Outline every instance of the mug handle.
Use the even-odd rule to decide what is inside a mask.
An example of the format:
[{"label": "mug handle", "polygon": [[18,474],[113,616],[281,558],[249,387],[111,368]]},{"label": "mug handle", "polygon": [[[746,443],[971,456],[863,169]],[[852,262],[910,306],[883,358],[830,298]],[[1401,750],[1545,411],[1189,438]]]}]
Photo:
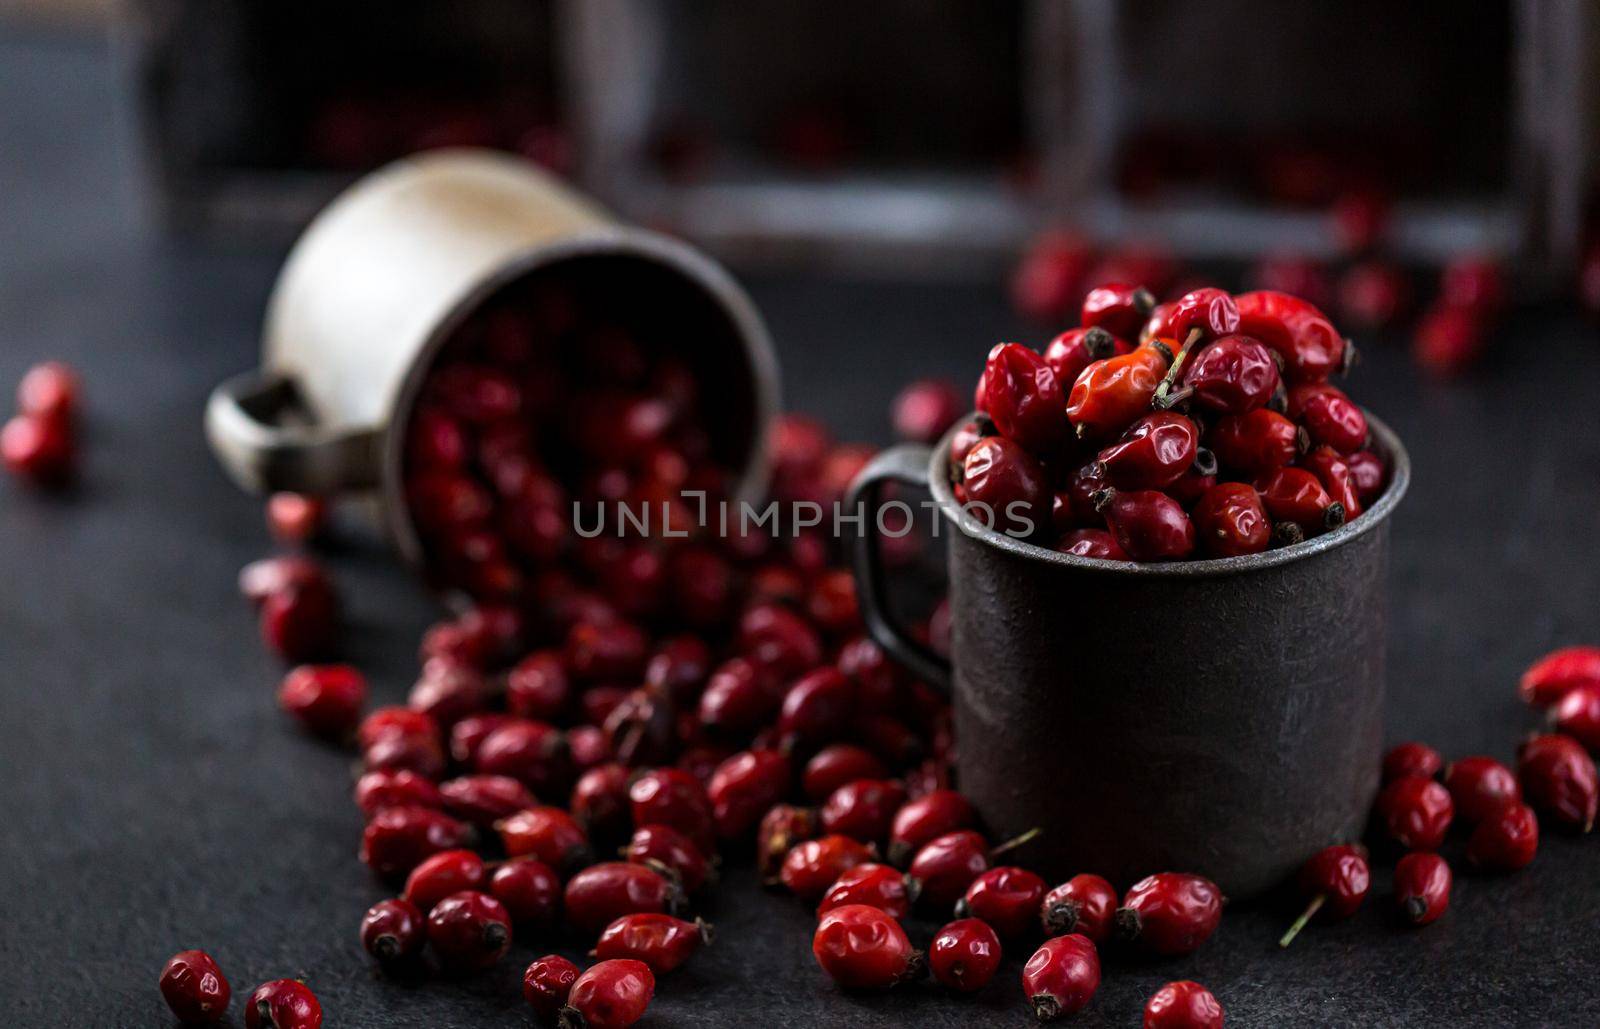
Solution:
[{"label": "mug handle", "polygon": [[948,695],[952,676],[950,661],[917,638],[892,615],[887,600],[885,573],[875,529],[884,484],[892,482],[928,489],[927,472],[933,451],[927,445],[901,444],[880,452],[864,467],[851,484],[847,498],[847,511],[862,511],[864,522],[852,545],[852,561],[862,617],[871,636],[890,656]]},{"label": "mug handle", "polygon": [[304,412],[300,391],[292,378],[282,373],[248,372],[220,383],[209,396],[205,414],[205,429],[211,447],[226,471],[241,487],[254,492],[290,491],[324,496],[376,487],[380,481],[380,433],[371,427],[322,427],[311,421],[287,421],[284,416],[296,410]]}]

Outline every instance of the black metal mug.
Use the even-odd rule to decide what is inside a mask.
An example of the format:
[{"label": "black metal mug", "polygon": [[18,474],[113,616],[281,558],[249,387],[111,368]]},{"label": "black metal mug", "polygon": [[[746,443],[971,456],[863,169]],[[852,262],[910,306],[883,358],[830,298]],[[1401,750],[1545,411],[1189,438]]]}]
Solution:
[{"label": "black metal mug", "polygon": [[[854,555],[862,613],[873,637],[893,656],[953,696],[959,782],[997,840],[1041,828],[1020,855],[1048,878],[1095,871],[1124,888],[1146,874],[1168,870],[1204,873],[1234,899],[1259,894],[1284,879],[1321,846],[1358,837],[1379,781],[1384,695],[1389,518],[1409,485],[1409,457],[1391,430],[1369,414],[1374,447],[1388,459],[1389,482],[1367,512],[1337,530],[1289,547],[1244,557],[1160,564],[1108,561],[1058,553],[983,527],[953,499],[947,470],[948,436],[933,449],[905,444],[879,454],[853,482],[848,509],[867,513]],[[887,606],[885,576],[873,529],[887,482],[930,488],[948,549],[953,661],[939,656],[900,625]]]}]

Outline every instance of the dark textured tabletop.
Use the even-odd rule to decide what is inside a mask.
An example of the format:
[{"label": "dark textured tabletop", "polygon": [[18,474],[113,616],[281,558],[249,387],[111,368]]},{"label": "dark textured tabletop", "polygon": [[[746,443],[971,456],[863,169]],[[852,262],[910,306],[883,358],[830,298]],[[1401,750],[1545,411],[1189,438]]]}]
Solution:
[{"label": "dark textured tabletop", "polygon": [[[266,978],[303,975],[321,997],[330,1026],[518,1026],[534,1024],[514,985],[534,947],[520,944],[496,972],[470,982],[399,986],[376,975],[353,938],[360,913],[384,892],[354,858],[361,820],[349,797],[349,756],[298,735],[273,706],[279,667],[260,645],[233,582],[239,566],[269,550],[257,503],[226,483],[200,437],[201,405],[212,383],[253,363],[261,312],[281,251],[170,240],[146,225],[112,63],[98,43],[0,34],[0,384],[12,384],[33,360],[62,357],[83,370],[90,412],[81,487],[65,497],[42,496],[0,481],[0,1022],[15,1026],[169,1026],[154,983],[162,961],[180,947],[206,947],[232,978],[237,1000]],[[1455,756],[1481,751],[1506,759],[1533,717],[1514,700],[1514,677],[1529,660],[1558,643],[1600,642],[1600,420],[1595,413],[1598,334],[1572,312],[1520,312],[1489,360],[1466,381],[1444,387],[1419,381],[1397,346],[1374,342],[1352,388],[1410,443],[1416,481],[1395,521],[1388,730],[1392,739],[1423,737]],[[1164,963],[1112,962],[1082,1026],[1136,1025],[1145,997],[1168,979],[1197,978],[1219,994],[1231,1025],[1593,1025],[1600,1021],[1600,840],[1549,833],[1532,868],[1506,879],[1461,874],[1450,913],[1420,933],[1397,929],[1387,913],[1388,870],[1380,866],[1372,902],[1346,924],[1311,929],[1285,954],[1274,943],[1291,912],[1267,902],[1230,911],[1216,937],[1192,958]],[[789,404],[822,415],[849,437],[887,441],[886,405],[897,384],[914,375],[947,374],[965,382],[995,338],[1032,338],[1008,313],[999,289],[757,278],[748,281],[778,340]],[[891,996],[841,997],[817,971],[808,949],[812,915],[736,869],[703,912],[719,924],[720,942],[663,983],[645,1026],[1028,1024],[1013,957],[987,991],[960,1001],[925,985]],[[354,543],[331,557],[354,614],[348,647],[386,702],[404,696],[420,629],[437,613],[428,595],[375,543]]]}]

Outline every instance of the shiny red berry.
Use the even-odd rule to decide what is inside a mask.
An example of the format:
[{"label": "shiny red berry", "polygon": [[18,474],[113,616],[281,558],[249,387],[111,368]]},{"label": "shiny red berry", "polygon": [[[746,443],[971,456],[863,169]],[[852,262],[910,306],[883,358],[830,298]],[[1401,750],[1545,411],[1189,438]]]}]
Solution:
[{"label": "shiny red berry", "polygon": [[1076,933],[1047,939],[1029,958],[1022,971],[1022,986],[1038,1021],[1045,1022],[1067,1017],[1080,1011],[1090,1002],[1100,983],[1101,968],[1096,946],[1086,937]]},{"label": "shiny red berry", "polygon": [[1229,557],[1259,553],[1267,549],[1271,542],[1272,526],[1259,494],[1254,487],[1244,483],[1224,482],[1210,487],[1200,498],[1191,513],[1198,546],[1210,556]]},{"label": "shiny red berry", "polygon": [[624,852],[625,860],[659,869],[664,867],[676,875],[684,892],[693,893],[702,887],[711,875],[711,864],[702,851],[685,835],[676,829],[665,825],[644,825],[635,830]]},{"label": "shiny red berry", "polygon": [[[1496,811],[1506,802],[1521,800],[1521,791],[1515,774],[1504,764],[1488,756],[1476,755],[1455,760],[1445,769],[1443,781],[1451,796],[1456,814],[1469,824],[1474,824]],[[1432,849],[1424,846],[1415,849]]]},{"label": "shiny red berry", "polygon": [[530,963],[523,976],[523,997],[538,1014],[546,1018],[553,1018],[567,1002],[572,987],[580,975],[580,969],[567,958],[554,954],[541,957]]},{"label": "shiny red berry", "polygon": [[614,839],[626,832],[631,822],[631,802],[628,796],[630,771],[619,764],[601,763],[587,770],[578,780],[573,789],[569,803],[569,809],[574,819],[589,836]]},{"label": "shiny red berry", "polygon": [[487,875],[485,864],[475,851],[463,849],[455,849],[432,855],[415,867],[407,877],[403,897],[425,913],[430,912],[444,897],[466,890],[479,890],[483,888]]},{"label": "shiny red berry", "polygon": [[378,875],[388,880],[403,877],[433,854],[464,846],[471,833],[467,825],[439,811],[427,808],[409,806],[387,808],[377,811],[364,829],[360,854],[361,860]]},{"label": "shiny red berry", "polygon": [[1076,933],[1085,936],[1098,946],[1111,937],[1119,897],[1110,882],[1097,874],[1082,873],[1049,890],[1042,898],[1038,910],[1038,916],[1046,936],[1058,936]]},{"label": "shiny red berry", "polygon": [[553,792],[564,787],[567,774],[567,753],[565,741],[561,733],[548,723],[525,719],[514,719],[492,730],[478,746],[474,760],[474,768],[478,773],[507,776],[519,780],[536,794]]},{"label": "shiny red berry", "polygon": [[1365,508],[1365,503],[1361,498],[1361,492],[1348,463],[1343,456],[1325,444],[1316,448],[1300,459],[1302,466],[1313,474],[1332,500],[1342,505],[1347,521],[1359,516]]},{"label": "shiny red berry", "polygon": [[1386,784],[1404,776],[1418,776],[1429,779],[1436,777],[1443,768],[1444,762],[1439,752],[1430,746],[1419,742],[1407,742],[1396,745],[1385,754],[1382,767],[1382,780]]},{"label": "shiny red berry", "polygon": [[832,835],[799,842],[784,857],[779,873],[779,879],[784,886],[802,900],[812,902],[818,900],[845,871],[873,859],[875,855],[869,845],[845,836]]},{"label": "shiny red berry", "polygon": [[1125,283],[1104,283],[1089,290],[1084,299],[1080,313],[1080,323],[1085,329],[1099,327],[1114,336],[1126,339],[1134,338],[1155,306],[1155,297],[1142,286]]},{"label": "shiny red berry", "polygon": [[1583,645],[1563,648],[1549,653],[1528,667],[1520,678],[1518,692],[1524,702],[1537,707],[1547,707],[1555,703],[1572,689],[1580,685],[1600,686],[1600,646]]},{"label": "shiny red berry", "polygon": [[503,905],[514,924],[547,927],[555,924],[559,915],[563,891],[561,880],[554,869],[532,857],[514,857],[493,866],[487,888],[488,892]]},{"label": "shiny red berry", "polygon": [[564,662],[559,652],[552,650],[534,652],[513,667],[506,679],[506,699],[508,712],[518,717],[544,721],[554,720],[564,711],[571,693],[571,688]]},{"label": "shiny red berry", "polygon": [[367,684],[364,676],[354,667],[347,665],[298,666],[287,674],[279,688],[278,699],[281,708],[296,719],[309,731],[323,736],[334,737],[350,732],[358,724],[367,696]]},{"label": "shiny red berry", "polygon": [[1569,736],[1558,734],[1532,736],[1519,747],[1517,772],[1523,797],[1541,815],[1567,828],[1587,832],[1592,829],[1600,802],[1600,785],[1594,761],[1580,743]]},{"label": "shiny red berry", "polygon": [[219,1021],[225,1014],[231,998],[231,988],[217,963],[205,951],[187,950],[177,953],[165,963],[159,978],[159,989],[169,1007],[181,1022],[195,1024],[209,1024]]},{"label": "shiny red berry", "polygon": [[364,773],[358,780],[354,792],[355,801],[363,814],[369,817],[384,808],[403,807],[443,808],[443,800],[437,786],[430,779],[409,770],[376,770]]},{"label": "shiny red berry", "polygon": [[1198,875],[1168,872],[1150,876],[1130,888],[1115,916],[1115,933],[1121,940],[1134,942],[1147,953],[1166,956],[1177,956],[1192,953],[1214,932],[1220,921],[1224,898],[1212,882]]},{"label": "shiny red berry", "polygon": [[1237,332],[1255,338],[1283,359],[1285,380],[1290,384],[1324,381],[1347,361],[1347,342],[1322,312],[1311,303],[1286,293],[1261,290],[1235,295],[1239,319]]},{"label": "shiny red berry", "polygon": [[784,695],[777,730],[783,739],[795,745],[815,745],[833,741],[845,732],[855,709],[855,685],[834,667],[827,666],[815,669],[794,682]]},{"label": "shiny red berry", "polygon": [[655,975],[665,974],[682,965],[701,947],[710,944],[714,937],[712,926],[699,919],[689,922],[664,913],[634,913],[617,918],[603,930],[594,948],[593,955],[603,960],[618,959],[632,959],[646,963]]},{"label": "shiny red berry", "polygon": [[1208,345],[1196,355],[1184,373],[1183,384],[1193,391],[1194,401],[1200,406],[1223,415],[1242,415],[1263,407],[1270,401],[1280,382],[1279,372],[1270,352],[1258,341],[1247,336],[1227,335]]},{"label": "shiny red berry", "polygon": [[958,830],[935,838],[919,849],[909,865],[908,872],[923,902],[932,910],[946,910],[963,896],[974,880],[990,867],[990,849],[987,841],[980,833],[970,830]]},{"label": "shiny red berry", "polygon": [[578,872],[567,884],[564,896],[564,905],[568,922],[583,935],[593,936],[620,916],[636,913],[672,913],[682,904],[682,891],[678,884],[653,868],[628,862],[615,861],[597,864]]},{"label": "shiny red berry", "polygon": [[981,438],[969,452],[964,465],[961,484],[965,492],[964,505],[983,526],[1026,535],[1042,521],[1042,515],[1048,510],[1049,488],[1044,466],[1018,444],[1003,435]]},{"label": "shiny red berry", "polygon": [[1298,885],[1301,894],[1309,899],[1307,907],[1279,941],[1280,947],[1287,947],[1313,916],[1328,921],[1341,920],[1353,914],[1364,901],[1370,888],[1371,877],[1366,848],[1349,845],[1334,845],[1325,848],[1308,859],[1299,872]]},{"label": "shiny red berry", "polygon": [[1591,683],[1585,682],[1571,688],[1556,702],[1551,711],[1552,722],[1556,730],[1573,738],[1591,751],[1600,752],[1600,682]]},{"label": "shiny red berry", "polygon": [[1452,871],[1445,859],[1432,852],[1412,852],[1401,858],[1394,871],[1394,887],[1396,904],[1402,916],[1413,925],[1426,925],[1438,919],[1447,910],[1452,882]]},{"label": "shiny red berry", "polygon": [[312,661],[325,656],[332,647],[337,630],[338,606],[334,594],[322,588],[299,586],[287,588],[269,595],[262,604],[259,616],[259,630],[264,643],[284,660],[296,662]]},{"label": "shiny red berry", "polygon": [[1045,881],[1035,873],[1017,866],[999,866],[986,871],[974,879],[955,909],[958,917],[980,919],[1005,938],[1022,935],[1036,926],[1040,906],[1047,889]]},{"label": "shiny red berry", "polygon": [[1059,452],[1071,439],[1071,428],[1067,420],[1063,387],[1041,355],[1020,343],[1004,343],[996,346],[989,354],[984,375],[985,409],[1001,433],[1035,456],[1046,457]]},{"label": "shiny red berry", "polygon": [[820,809],[823,832],[849,836],[867,842],[882,842],[888,836],[891,820],[907,799],[904,785],[891,780],[875,779],[861,779],[845,784],[834,791]]},{"label": "shiny red berry", "polygon": [[589,863],[591,854],[588,838],[582,827],[564,810],[549,806],[542,806],[521,811],[498,822],[495,827],[509,856],[530,856],[559,871],[569,873]]},{"label": "shiny red berry", "polygon": [[1197,982],[1185,980],[1167,983],[1148,999],[1143,1013],[1143,1029],[1224,1029],[1224,1010],[1214,995]]},{"label": "shiny red berry", "polygon": [[385,964],[398,963],[414,958],[420,954],[426,942],[426,920],[423,911],[409,900],[397,898],[382,901],[372,906],[366,913],[361,923],[359,936],[364,949],[373,957]]},{"label": "shiny red berry", "polygon": [[853,781],[863,779],[882,779],[888,772],[881,760],[871,752],[853,744],[842,743],[830,745],[817,752],[807,763],[802,776],[802,789],[808,798],[817,802],[823,801],[837,789]]},{"label": "shiny red berry", "polygon": [[1080,285],[1094,262],[1094,251],[1088,241],[1077,236],[1061,232],[1048,232],[1032,242],[1009,280],[1012,305],[1025,317],[1041,323],[1059,323],[1068,316],[1081,295]]},{"label": "shiny red berry", "polygon": [[857,904],[835,908],[822,915],[813,938],[813,954],[824,972],[844,989],[882,989],[919,976],[922,971],[922,956],[914,951],[898,921],[878,908]]},{"label": "shiny red berry", "polygon": [[1292,419],[1305,426],[1314,445],[1326,445],[1341,453],[1353,452],[1364,445],[1368,435],[1368,427],[1364,412],[1341,390],[1327,383],[1298,385],[1289,391],[1286,413]]},{"label": "shiny red berry", "polygon": [[1252,479],[1267,475],[1293,462],[1309,445],[1309,439],[1296,424],[1278,412],[1265,408],[1259,408],[1246,414],[1224,416],[1216,422],[1206,437],[1206,444],[1214,453],[1225,472]]},{"label": "shiny red berry", "polygon": [[587,970],[573,982],[559,1019],[560,1029],[622,1029],[635,1023],[643,1017],[654,994],[655,979],[648,965],[632,959],[613,959],[599,962]]},{"label": "shiny red berry", "polygon": [[1176,301],[1167,315],[1167,333],[1181,344],[1196,332],[1201,339],[1222,337],[1239,331],[1240,310],[1233,297],[1223,290],[1206,287],[1185,294]]},{"label": "shiny red berry", "polygon": [[891,863],[903,867],[924,845],[945,834],[970,827],[976,823],[976,813],[967,799],[956,790],[938,789],[911,800],[897,811],[891,824],[888,855]]},{"label": "shiny red berry", "polygon": [[1433,780],[1409,774],[1392,781],[1381,791],[1375,803],[1375,811],[1379,821],[1390,838],[1406,849],[1436,850],[1443,841],[1454,815],[1454,803],[1449,790]]},{"label": "shiny red berry", "polygon": [[1343,525],[1350,512],[1333,499],[1311,471],[1300,467],[1286,467],[1277,469],[1259,478],[1256,483],[1264,508],[1275,523],[1292,523],[1309,537]]},{"label": "shiny red berry", "polygon": [[492,896],[475,890],[463,890],[440,900],[428,915],[427,941],[445,966],[458,971],[474,971],[489,967],[499,960],[511,946],[512,922],[504,906]]},{"label": "shiny red berry", "polygon": [[1096,504],[1123,551],[1134,561],[1157,562],[1183,559],[1193,552],[1196,542],[1194,526],[1188,515],[1178,503],[1166,494],[1151,490],[1121,491],[1108,488],[1096,494]]},{"label": "shiny red berry", "polygon": [[1518,870],[1531,863],[1537,851],[1539,840],[1539,825],[1533,810],[1525,803],[1510,801],[1478,823],[1468,838],[1467,857],[1473,865],[1489,871],[1506,872]]},{"label": "shiny red berry", "polygon": [[674,768],[656,768],[642,773],[634,779],[629,789],[631,811],[634,825],[659,824],[671,826],[688,836],[704,853],[714,851],[714,814],[705,787],[690,773]]},{"label": "shiny red berry", "polygon": [[0,460],[12,474],[43,486],[57,486],[70,478],[75,460],[73,441],[68,424],[63,420],[24,414],[9,419],[0,430]]},{"label": "shiny red berry", "polygon": [[1171,411],[1159,411],[1143,416],[1132,424],[1118,442],[1101,450],[1097,458],[1102,467],[1102,477],[1114,488],[1129,490],[1160,490],[1169,486],[1188,472],[1195,461],[1199,442],[1199,429],[1189,418]]},{"label": "shiny red berry", "polygon": [[789,793],[791,782],[790,760],[777,750],[757,749],[734,754],[717,765],[705,787],[705,795],[710,804],[712,818],[718,837],[724,840],[742,840],[748,837],[764,813]]},{"label": "shiny red berry", "polygon": [[980,990],[990,982],[999,966],[1002,955],[1001,942],[994,929],[982,919],[971,917],[950,922],[937,932],[929,945],[927,960],[931,974],[942,985],[959,992],[968,993]]},{"label": "shiny red berry", "polygon": [[[1125,341],[1137,334],[1137,326],[1127,335],[1119,336],[1097,325],[1066,330],[1053,339],[1043,353],[1044,360],[1054,373],[1062,389],[1070,392],[1077,379],[1090,364],[1115,356],[1132,352],[1132,345]],[[974,431],[973,440],[983,433]]]},{"label": "shiny red berry", "polygon": [[818,905],[817,912],[819,916],[840,906],[862,904],[879,908],[897,919],[904,919],[908,914],[914,897],[912,888],[905,875],[892,867],[867,861],[845,870],[829,888]]},{"label": "shiny red berry", "polygon": [[1096,529],[1076,529],[1062,536],[1058,541],[1056,547],[1057,551],[1078,556],[1110,560],[1124,561],[1130,560],[1117,541],[1115,536],[1106,530]]},{"label": "shiny red berry", "polygon": [[1487,331],[1481,315],[1468,309],[1442,304],[1435,304],[1422,314],[1413,331],[1411,350],[1414,361],[1425,371],[1437,377],[1446,379],[1461,375],[1477,362],[1487,346]]},{"label": "shiny red berry", "polygon": [[736,647],[739,653],[754,662],[758,668],[780,680],[792,677],[815,667],[823,661],[823,643],[817,631],[804,619],[782,603],[759,603],[746,610],[739,620]]},{"label": "shiny red berry", "polygon": [[320,1003],[311,990],[303,983],[296,980],[280,979],[261,984],[251,995],[245,1007],[245,1029],[320,1029],[323,1018]]},{"label": "shiny red berry", "polygon": [[444,808],[452,815],[478,826],[486,827],[521,810],[535,806],[537,802],[533,794],[520,781],[506,776],[488,775],[466,775],[439,784],[439,791]]}]

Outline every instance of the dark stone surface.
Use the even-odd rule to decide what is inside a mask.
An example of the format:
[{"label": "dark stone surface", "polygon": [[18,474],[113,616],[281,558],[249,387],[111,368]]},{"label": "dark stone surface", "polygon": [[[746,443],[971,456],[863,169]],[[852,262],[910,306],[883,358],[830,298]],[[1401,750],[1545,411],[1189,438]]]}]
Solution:
[{"label": "dark stone surface", "polygon": [[[532,1024],[513,988],[527,944],[495,974],[471,982],[402,986],[377,977],[354,942],[356,919],[383,892],[354,859],[360,819],[350,802],[348,757],[297,735],[274,710],[271,692],[280,670],[254,640],[250,615],[233,593],[236,568],[268,549],[257,504],[230,488],[208,455],[198,428],[209,385],[251,364],[260,314],[280,254],[163,241],[135,219],[131,152],[113,117],[119,98],[111,65],[99,45],[15,36],[0,39],[0,383],[12,383],[33,359],[60,356],[84,369],[91,410],[82,487],[66,498],[42,497],[0,482],[0,728],[0,1013],[13,1026],[168,1026],[155,975],[173,950],[201,945],[217,956],[241,996],[263,979],[303,974],[322,998],[332,1026],[452,1027]],[[1388,736],[1430,739],[1452,755],[1486,751],[1504,758],[1532,720],[1511,689],[1521,667],[1551,645],[1600,637],[1600,564],[1592,554],[1600,523],[1600,439],[1592,402],[1595,331],[1567,314],[1525,314],[1481,370],[1454,387],[1420,382],[1396,348],[1374,345],[1354,389],[1409,442],[1416,472],[1411,496],[1394,520]],[[1291,914],[1272,902],[1230,912],[1217,937],[1192,959],[1156,964],[1114,962],[1082,1026],[1135,1025],[1145,996],[1170,978],[1198,978],[1221,996],[1233,1025],[1593,1025],[1600,1017],[1600,843],[1552,835],[1529,871],[1506,879],[1461,875],[1452,911],[1424,932],[1399,931],[1387,916],[1388,870],[1381,863],[1373,902],[1346,924],[1312,929],[1284,954],[1273,943]],[[969,378],[997,333],[1019,333],[997,289],[758,280],[751,284],[779,339],[790,399],[858,437],[886,439],[885,404],[898,383],[916,373]],[[808,955],[809,913],[734,873],[705,911],[721,926],[720,944],[665,983],[645,1025],[1026,1025],[1013,958],[983,995],[955,1001],[924,985],[892,997],[843,998],[822,979]],[[350,655],[371,672],[379,700],[403,696],[418,632],[434,613],[432,602],[380,548],[357,545],[333,558],[353,610]]]}]

